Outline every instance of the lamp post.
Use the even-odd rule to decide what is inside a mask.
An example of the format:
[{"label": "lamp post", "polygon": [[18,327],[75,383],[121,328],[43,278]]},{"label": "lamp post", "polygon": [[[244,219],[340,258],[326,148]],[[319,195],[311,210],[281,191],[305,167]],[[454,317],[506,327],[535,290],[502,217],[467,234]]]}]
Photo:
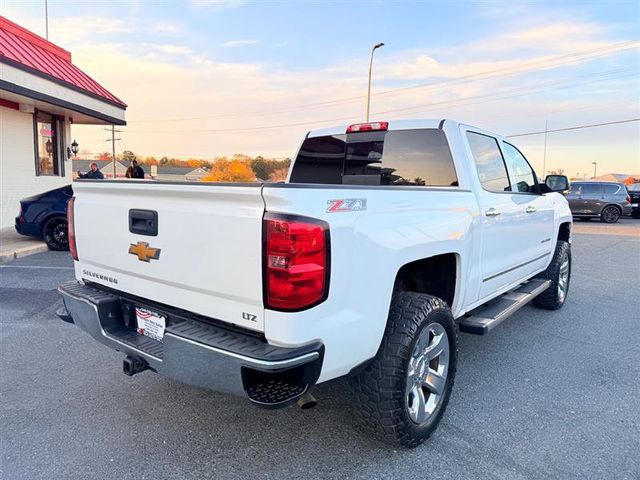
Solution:
[{"label": "lamp post", "polygon": [[371,83],[372,77],[372,70],[373,58],[375,50],[385,45],[383,43],[379,43],[374,45],[371,52],[370,62],[368,76],[368,90],[367,95],[366,118],[366,122],[369,122],[370,106]]},{"label": "lamp post", "polygon": [[592,162],[592,163],[594,166],[594,172],[593,179],[597,178],[596,177],[597,171],[597,162]]}]

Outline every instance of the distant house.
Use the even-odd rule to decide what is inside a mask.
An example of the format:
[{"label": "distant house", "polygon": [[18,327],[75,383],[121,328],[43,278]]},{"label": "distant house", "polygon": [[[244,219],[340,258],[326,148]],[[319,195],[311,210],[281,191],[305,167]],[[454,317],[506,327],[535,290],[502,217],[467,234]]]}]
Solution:
[{"label": "distant house", "polygon": [[[157,176],[152,176],[153,171],[150,165],[144,164],[140,165],[145,173],[145,178],[163,181],[199,181],[209,172],[202,168],[180,167],[172,167],[156,166]],[[91,163],[96,163],[99,169],[106,178],[113,179],[113,162],[106,160],[84,160],[73,160],[73,165],[74,179],[78,170],[85,174],[89,170]],[[129,162],[116,161],[116,178],[126,178],[126,173]]]},{"label": "distant house", "polygon": [[[180,167],[173,167],[157,166],[157,173],[156,180],[165,181],[200,181],[208,172],[202,168]],[[151,173],[152,173],[150,165],[142,165],[146,177],[152,178]]]},{"label": "distant house", "polygon": [[618,182],[628,184],[636,183],[640,182],[640,174],[635,174],[633,175],[629,174],[613,173],[609,173],[594,178],[594,180],[599,181],[614,182]]},{"label": "distant house", "polygon": [[[74,139],[71,135],[71,124],[116,125],[125,125],[126,104],[73,64],[71,53],[0,15],[0,228],[12,226],[21,199],[71,183],[73,176],[71,161],[71,149]],[[76,140],[82,146],[82,137]]]},{"label": "distant house", "polygon": [[[95,163],[98,165],[98,169],[102,172],[105,178],[113,178],[113,162],[108,160],[73,160],[73,168],[74,178],[76,177],[78,169],[81,173],[85,173],[89,171],[91,163]],[[119,161],[116,161],[116,178],[125,178],[127,167]]]}]

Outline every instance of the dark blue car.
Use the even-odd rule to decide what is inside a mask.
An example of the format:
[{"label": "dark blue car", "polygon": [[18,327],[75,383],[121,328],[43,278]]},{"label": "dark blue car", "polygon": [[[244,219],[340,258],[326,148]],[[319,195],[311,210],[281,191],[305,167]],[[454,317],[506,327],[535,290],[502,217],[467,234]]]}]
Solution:
[{"label": "dark blue car", "polygon": [[17,232],[24,235],[43,239],[51,250],[68,250],[67,213],[67,202],[73,195],[72,185],[69,185],[20,200],[20,214],[15,218],[15,227]]}]

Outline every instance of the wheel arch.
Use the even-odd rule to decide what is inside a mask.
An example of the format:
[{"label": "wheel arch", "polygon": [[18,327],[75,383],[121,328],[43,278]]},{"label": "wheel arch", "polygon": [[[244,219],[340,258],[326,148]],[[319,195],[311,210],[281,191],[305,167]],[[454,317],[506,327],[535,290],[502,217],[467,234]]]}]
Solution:
[{"label": "wheel arch", "polygon": [[398,268],[394,281],[392,295],[400,291],[405,291],[428,294],[443,299],[452,310],[460,295],[459,280],[461,276],[459,253],[449,252],[412,260],[405,263]]},{"label": "wheel arch", "polygon": [[571,243],[572,226],[572,222],[567,221],[560,224],[558,229],[557,240],[560,241],[565,241]]},{"label": "wheel arch", "polygon": [[608,203],[604,205],[600,211],[600,215],[601,215],[603,211],[607,208],[612,206],[616,208],[620,213],[621,216],[623,212],[623,211],[622,207],[619,204],[615,203]]}]

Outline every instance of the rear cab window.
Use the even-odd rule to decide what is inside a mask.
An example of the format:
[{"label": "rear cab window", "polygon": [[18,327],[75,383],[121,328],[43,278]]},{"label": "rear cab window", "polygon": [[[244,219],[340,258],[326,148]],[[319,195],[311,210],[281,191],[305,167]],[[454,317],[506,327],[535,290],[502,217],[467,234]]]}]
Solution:
[{"label": "rear cab window", "polygon": [[398,186],[430,186],[445,187],[458,186],[458,181],[452,157],[446,136],[441,129],[417,129],[363,132],[307,138],[301,147],[292,169],[289,183],[367,185]]}]

